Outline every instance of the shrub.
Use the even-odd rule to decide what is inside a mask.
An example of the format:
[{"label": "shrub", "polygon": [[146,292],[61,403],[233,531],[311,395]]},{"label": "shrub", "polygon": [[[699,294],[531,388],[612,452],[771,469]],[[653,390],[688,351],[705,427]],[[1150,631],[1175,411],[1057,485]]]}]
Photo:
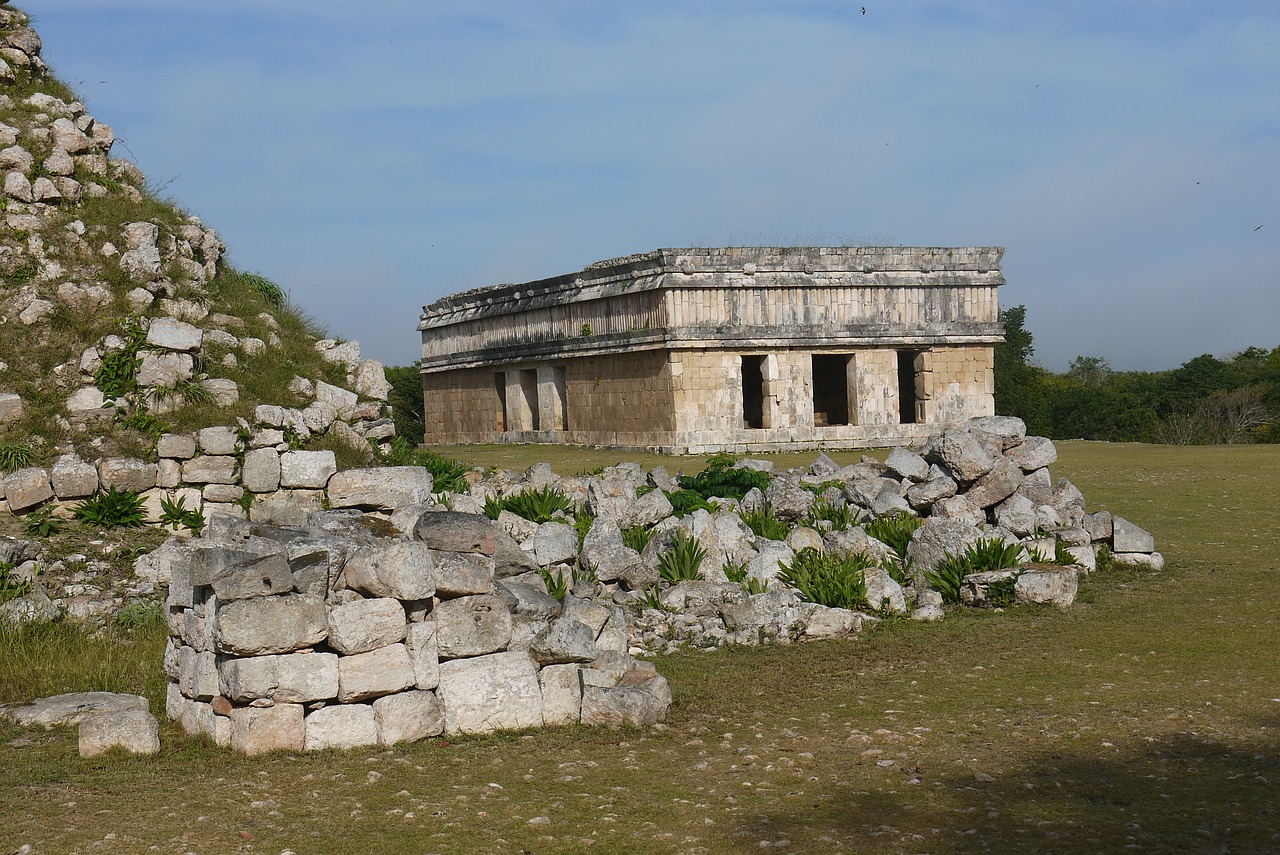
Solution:
[{"label": "shrub", "polygon": [[23,530],[29,536],[46,538],[57,534],[62,530],[63,520],[55,515],[53,505],[47,504],[29,513],[23,518]]},{"label": "shrub", "polygon": [[144,524],[146,515],[143,496],[128,490],[118,490],[112,486],[104,491],[100,489],[87,499],[72,508],[72,513],[78,521],[104,528],[137,527]]},{"label": "shrub", "polygon": [[[185,497],[179,497],[176,501],[168,498],[161,498],[162,513],[159,519],[161,527],[168,526],[175,531],[182,527],[187,528],[194,536],[199,536],[205,525],[206,521],[201,508],[191,510],[185,509]],[[244,495],[253,496],[247,491]]]},{"label": "shrub", "polygon": [[415,447],[399,435],[391,440],[391,451],[383,458],[383,462],[390,466],[419,466],[428,470],[433,479],[433,488],[438,492],[442,491],[457,493],[466,491],[468,485],[466,479],[467,468],[457,461],[427,449]]},{"label": "shrub", "polygon": [[769,473],[753,470],[733,468],[735,462],[733,457],[727,454],[717,454],[710,459],[703,471],[694,476],[679,476],[678,483],[681,488],[695,492],[704,499],[714,496],[741,500],[750,489],[757,488],[763,491],[767,489],[770,479]]},{"label": "shrub", "polygon": [[765,508],[754,511],[740,511],[739,515],[744,524],[756,535],[768,539],[781,541],[785,540],[790,532],[790,527],[788,523],[774,516],[769,509]]},{"label": "shrub", "polygon": [[945,603],[960,603],[960,592],[964,577],[971,574],[1017,567],[1022,548],[1020,544],[1011,544],[997,538],[991,539],[983,538],[975,542],[959,555],[948,552],[933,572],[926,574],[926,581],[941,593]]},{"label": "shrub", "polygon": [[867,534],[891,547],[899,557],[905,560],[907,548],[914,533],[924,523],[920,518],[902,513],[875,518],[864,527]]},{"label": "shrub", "polygon": [[651,541],[654,535],[653,531],[642,526],[634,526],[621,530],[622,538],[625,545],[638,552],[642,552],[648,545]]},{"label": "shrub", "polygon": [[702,494],[688,489],[681,489],[676,491],[665,493],[673,508],[673,516],[682,517],[701,509],[711,510]]},{"label": "shrub", "polygon": [[108,352],[102,355],[99,368],[95,373],[95,383],[107,400],[122,397],[134,391],[136,387],[136,373],[142,362],[140,354],[146,343],[146,332],[137,318],[129,317],[121,322],[124,344],[122,349]]},{"label": "shrub", "polygon": [[490,497],[486,499],[484,510],[486,515],[496,520],[502,510],[507,510],[533,522],[543,523],[551,520],[556,512],[567,512],[572,510],[572,502],[562,491],[550,486],[539,488],[528,488],[501,499]]},{"label": "shrub", "polygon": [[6,473],[11,473],[17,470],[30,466],[35,457],[35,451],[29,443],[6,442],[0,442],[0,470]]},{"label": "shrub", "polygon": [[839,530],[848,528],[856,523],[856,512],[847,505],[842,505],[823,499],[819,498],[813,504],[803,520],[805,525],[816,528],[819,521],[826,521],[831,523],[834,529]]},{"label": "shrub", "polygon": [[781,564],[779,577],[787,584],[798,589],[801,595],[808,601],[831,607],[847,609],[869,609],[865,571],[875,563],[862,553],[845,554],[821,551],[808,547],[799,551],[789,564]]},{"label": "shrub", "polygon": [[725,563],[723,570],[728,581],[736,583],[741,583],[747,576],[748,566],[747,562],[739,562],[737,563]]},{"label": "shrub", "polygon": [[572,583],[572,577],[559,570],[553,574],[548,568],[540,568],[539,572],[546,585],[548,594],[558,600],[563,600],[569,591]]},{"label": "shrub", "polygon": [[672,545],[659,557],[659,572],[662,579],[672,583],[684,581],[698,581],[704,578],[699,567],[707,554],[696,538],[687,534],[682,530],[677,530],[673,536]]}]

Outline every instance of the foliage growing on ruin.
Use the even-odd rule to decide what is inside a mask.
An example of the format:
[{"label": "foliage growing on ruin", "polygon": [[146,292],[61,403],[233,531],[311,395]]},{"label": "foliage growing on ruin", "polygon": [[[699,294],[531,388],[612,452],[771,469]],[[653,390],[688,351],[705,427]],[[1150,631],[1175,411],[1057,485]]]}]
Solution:
[{"label": "foliage growing on ruin", "polygon": [[770,509],[766,507],[755,510],[744,510],[739,512],[740,519],[757,536],[778,541],[785,541],[790,532],[790,526],[786,521],[775,517]]},{"label": "foliage growing on ruin", "polygon": [[779,563],[779,579],[797,589],[806,601],[830,607],[854,610],[868,608],[865,571],[875,565],[875,561],[860,553],[827,552],[808,547],[797,552],[790,563]]},{"label": "foliage growing on ruin", "polygon": [[694,491],[704,499],[715,497],[730,498],[740,500],[753,488],[763,491],[768,488],[770,477],[767,472],[735,467],[736,460],[729,454],[717,454],[712,457],[702,471],[694,476],[680,476],[677,481],[682,489]]},{"label": "foliage growing on ruin", "polygon": [[564,514],[572,512],[573,506],[572,502],[560,489],[550,486],[539,488],[527,488],[504,498],[487,497],[483,510],[489,518],[496,520],[501,512],[505,510],[539,524],[552,520],[557,512]]},{"label": "foliage growing on ruin", "polygon": [[659,574],[662,579],[673,584],[684,581],[701,581],[704,577],[700,568],[707,554],[696,538],[678,529],[672,536],[671,546],[659,557]]}]

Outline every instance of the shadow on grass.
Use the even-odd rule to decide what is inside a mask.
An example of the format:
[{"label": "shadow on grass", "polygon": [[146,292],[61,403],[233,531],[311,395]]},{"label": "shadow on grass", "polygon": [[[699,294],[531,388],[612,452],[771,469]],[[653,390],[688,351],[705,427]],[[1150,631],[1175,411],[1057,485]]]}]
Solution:
[{"label": "shadow on grass", "polygon": [[[1104,852],[1259,853],[1280,851],[1280,752],[1274,739],[1224,742],[1191,731],[1134,744],[1133,751],[1103,746],[1094,754],[1061,752],[1038,755],[1025,765],[1013,765],[992,777],[956,766],[939,776],[923,773],[921,782],[907,787],[902,770],[884,770],[896,776],[864,791],[835,787],[813,802],[814,810],[798,814],[756,815],[755,821],[743,828],[744,850],[759,851],[761,838],[821,841],[812,847],[824,851],[837,842],[849,851],[959,853],[1100,853]],[[1280,729],[1280,716],[1258,723],[1265,734]]]}]

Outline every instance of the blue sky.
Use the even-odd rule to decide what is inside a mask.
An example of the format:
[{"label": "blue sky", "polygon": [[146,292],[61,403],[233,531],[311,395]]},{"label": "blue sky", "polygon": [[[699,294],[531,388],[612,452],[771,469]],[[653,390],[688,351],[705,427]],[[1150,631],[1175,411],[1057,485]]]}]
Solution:
[{"label": "blue sky", "polygon": [[220,232],[236,265],[271,277],[335,335],[359,339],[367,356],[405,365],[419,355],[419,307],[455,290],[568,273],[597,260],[663,247],[801,243],[1007,246],[1002,305],[1026,304],[1040,363],[1059,371],[1076,355],[1102,356],[1121,369],[1169,369],[1197,355],[1280,345],[1280,9],[1271,2],[908,2],[841,2],[502,0],[337,3],[326,0],[46,0],[25,3],[45,41],[45,59],[118,134],[117,154],[135,160],[156,187]]}]

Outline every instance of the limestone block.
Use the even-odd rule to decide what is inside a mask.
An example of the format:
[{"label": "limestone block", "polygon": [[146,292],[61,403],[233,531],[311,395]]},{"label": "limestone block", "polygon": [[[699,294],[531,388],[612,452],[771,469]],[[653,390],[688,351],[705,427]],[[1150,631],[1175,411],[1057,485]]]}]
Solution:
[{"label": "limestone block", "polygon": [[207,378],[200,381],[200,385],[207,390],[214,403],[222,407],[226,407],[236,403],[239,399],[239,393],[238,386],[235,381],[223,378]]},{"label": "limestone block", "polygon": [[279,487],[281,475],[280,454],[273,448],[257,448],[244,453],[241,481],[245,489],[257,493],[272,493]]},{"label": "limestone block", "polygon": [[286,417],[286,411],[283,407],[276,405],[257,405],[254,412],[254,423],[260,425],[270,427],[282,428],[287,424]]},{"label": "limestone block", "polygon": [[415,679],[415,684],[418,689],[434,689],[439,683],[439,662],[436,638],[436,623],[432,620],[408,624],[405,642],[409,653]]},{"label": "limestone block", "polygon": [[405,638],[406,630],[405,610],[399,599],[387,598],[364,599],[329,607],[329,645],[340,654],[351,654],[362,653],[398,642]]},{"label": "limestone block", "polygon": [[338,698],[341,703],[352,703],[403,691],[415,685],[415,676],[407,648],[403,643],[396,643],[364,653],[340,657]]},{"label": "limestone block", "polygon": [[987,416],[969,420],[967,427],[971,430],[979,431],[997,443],[1001,451],[1007,451],[1021,445],[1026,437],[1026,425],[1020,418],[1009,416]]},{"label": "limestone block", "polygon": [[1120,568],[1137,569],[1156,571],[1163,570],[1165,562],[1162,554],[1158,552],[1142,553],[1121,553],[1117,552],[1112,554],[1112,561],[1113,565]]},{"label": "limestone block", "polygon": [[884,570],[879,567],[872,567],[863,572],[867,589],[867,600],[873,611],[879,611],[882,607],[895,614],[905,614],[907,610],[905,596],[901,586]]},{"label": "limestone block", "polygon": [[280,490],[274,493],[260,494],[253,507],[253,517],[255,522],[259,522],[280,525],[301,526],[305,525],[308,514],[323,510],[324,493],[320,490],[300,490]]},{"label": "limestone block", "polygon": [[432,554],[435,567],[434,573],[436,596],[446,598],[489,593],[492,588],[495,572],[495,562],[493,557],[474,553],[458,553],[433,550]]},{"label": "limestone block", "polygon": [[321,451],[289,451],[281,455],[281,486],[287,488],[300,488],[323,489],[337,470],[334,454],[330,449]]},{"label": "limestone block", "polygon": [[997,505],[995,509],[995,519],[998,524],[1022,538],[1031,534],[1037,529],[1037,520],[1036,507],[1031,501],[1021,494],[1015,493]]},{"label": "limestone block", "polygon": [[101,414],[105,400],[102,391],[95,386],[90,385],[82,387],[71,394],[68,399],[66,406],[68,412],[75,415]]},{"label": "limestone block", "polygon": [[273,699],[278,702],[305,703],[336,698],[338,691],[338,655],[331,653],[309,652],[239,658],[224,658],[218,665],[221,693],[234,701],[243,703],[262,698]]},{"label": "limestone block", "polygon": [[237,459],[232,456],[205,455],[182,462],[182,480],[187,483],[194,484],[208,484],[212,483],[225,484],[235,483],[236,475]]},{"label": "limestone block", "polygon": [[323,597],[311,594],[292,594],[243,600],[227,604],[219,610],[216,637],[219,651],[241,655],[257,655],[289,652],[318,644],[327,637],[328,626]]},{"label": "limestone block", "polygon": [[226,426],[214,426],[198,430],[196,436],[198,445],[203,454],[210,455],[233,455],[237,453],[238,443],[236,432],[233,428]]},{"label": "limestone block", "polygon": [[546,625],[534,638],[529,647],[529,653],[540,666],[590,662],[597,657],[596,633],[586,625],[574,619],[562,617]]},{"label": "limestone block", "polygon": [[929,465],[922,456],[903,447],[895,447],[888,456],[885,462],[886,467],[895,472],[902,477],[917,483],[923,483],[929,480]]},{"label": "limestone block", "polygon": [[51,485],[48,472],[42,468],[32,467],[15,471],[3,480],[4,495],[7,499],[10,511],[16,513],[38,505],[54,497],[54,491]]},{"label": "limestone block", "polygon": [[78,749],[81,757],[88,758],[101,756],[116,746],[134,754],[156,754],[160,751],[159,723],[148,710],[129,710],[112,713],[99,712],[88,715],[81,721],[78,736]]},{"label": "limestone block", "polygon": [[20,706],[3,708],[0,713],[20,725],[28,727],[37,726],[49,727],[79,724],[88,715],[98,713],[113,713],[133,710],[146,711],[149,707],[148,699],[139,695],[104,692],[79,692],[62,694],[40,699],[32,703]]},{"label": "limestone block", "polygon": [[[561,603],[535,584],[510,580],[499,581],[500,589],[514,598],[513,614],[545,622],[558,617],[562,609]],[[568,579],[572,574],[571,568],[562,570],[553,570],[552,573],[561,572]]]},{"label": "limestone block", "polygon": [[591,478],[588,483],[587,510],[596,517],[606,516],[618,520],[626,516],[636,499],[636,483],[629,478],[610,474],[604,476]]},{"label": "limestone block", "polygon": [[0,422],[11,422],[21,418],[24,413],[23,401],[20,395],[9,393],[0,394]]},{"label": "limestone block", "polygon": [[449,734],[466,733],[487,733],[495,730],[537,727],[543,724],[541,691],[535,664],[525,652],[508,652],[442,662],[438,694],[445,707],[445,732]]},{"label": "limestone block", "polygon": [[315,386],[315,397],[317,401],[331,405],[335,410],[340,418],[348,419],[352,416],[358,400],[357,393],[317,380]]},{"label": "limestone block", "polygon": [[76,154],[91,150],[96,147],[93,141],[68,118],[62,117],[57,119],[50,125],[50,129],[54,146],[70,154]]},{"label": "limestone block", "polygon": [[472,552],[487,555],[494,555],[497,548],[497,529],[492,522],[482,515],[462,513],[451,511],[424,512],[413,527],[413,537],[434,549],[447,552]]},{"label": "limestone block", "polygon": [[502,650],[511,641],[512,629],[511,615],[502,599],[493,595],[476,595],[441,602],[434,610],[438,655],[443,660],[465,657],[476,657]]},{"label": "limestone block", "polygon": [[596,517],[584,539],[580,557],[582,563],[593,569],[600,582],[625,581],[632,590],[640,590],[655,582],[657,571],[645,563],[636,551],[626,546],[615,518],[607,516]]},{"label": "limestone block", "polygon": [[959,482],[966,483],[973,482],[991,470],[1002,456],[996,446],[988,439],[963,429],[949,429],[930,439],[930,452],[927,459],[940,464]]},{"label": "limestone block", "polygon": [[329,430],[338,417],[337,407],[327,401],[315,401],[302,410],[301,417],[303,423],[307,429],[315,433],[323,433]]},{"label": "limestone block", "polygon": [[171,434],[165,433],[157,440],[156,451],[157,455],[162,458],[170,458],[178,460],[188,460],[195,456],[197,447],[195,438],[189,434]]},{"label": "limestone block", "polygon": [[[203,339],[203,331],[194,325],[168,317],[153,318],[147,333],[146,341],[149,346],[169,351],[188,352],[195,352],[200,349]],[[154,272],[159,273],[158,267]]]},{"label": "limestone block", "polygon": [[353,382],[354,389],[360,397],[381,401],[387,401],[392,385],[387,381],[383,364],[376,360],[363,360],[354,371]]},{"label": "limestone block", "polygon": [[345,749],[374,745],[378,743],[378,731],[373,708],[366,704],[352,704],[326,706],[307,715],[305,719],[305,750],[310,751],[334,748]]},{"label": "limestone block", "polygon": [[1078,587],[1078,571],[1073,567],[1056,567],[1026,570],[1018,576],[1014,590],[1017,601],[1021,603],[1048,604],[1065,610],[1074,602]]},{"label": "limestone block", "polygon": [[375,699],[372,705],[380,745],[391,745],[404,742],[412,742],[439,735],[444,731],[445,717],[443,704],[433,691],[407,691]]},{"label": "limestone block", "polygon": [[99,486],[98,473],[95,466],[82,460],[73,453],[60,456],[50,471],[51,486],[59,499],[81,498],[91,495]]},{"label": "limestone block", "polygon": [[624,528],[639,526],[651,526],[670,516],[673,510],[671,503],[662,490],[656,489],[636,498],[627,511],[619,520],[619,525]]},{"label": "limestone block", "polygon": [[990,507],[1013,495],[1024,478],[1022,470],[1013,462],[1002,458],[992,468],[989,472],[979,477],[965,494],[967,500],[973,505],[980,508]]},{"label": "limestone block", "polygon": [[861,629],[862,618],[859,614],[845,609],[833,608],[810,603],[810,611],[804,622],[804,635],[809,638],[845,638],[855,636]]},{"label": "limestone block", "polygon": [[4,183],[4,191],[6,195],[19,201],[34,202],[34,194],[32,185],[28,177],[21,172],[10,171],[5,174]]},{"label": "limestone block", "polygon": [[104,488],[113,486],[119,490],[128,490],[141,493],[156,486],[156,464],[132,458],[110,458],[101,461],[99,465],[99,481]]},{"label": "limestone block", "polygon": [[790,521],[796,520],[808,513],[816,499],[813,493],[803,488],[797,480],[783,476],[776,476],[770,483],[765,493],[766,503],[776,517]]},{"label": "limestone block", "polygon": [[1085,515],[1082,521],[1082,526],[1089,535],[1092,542],[1108,541],[1112,540],[1114,529],[1113,517],[1109,511],[1100,511],[1095,513]]},{"label": "limestone block", "polygon": [[361,507],[391,511],[401,507],[425,503],[431,498],[433,486],[431,474],[424,467],[405,466],[347,470],[336,473],[328,483],[327,491],[331,508]]},{"label": "limestone block", "polygon": [[246,555],[243,560],[214,573],[211,584],[220,603],[286,594],[294,591],[294,580],[284,553],[258,555]]},{"label": "limestone block", "polygon": [[305,734],[304,709],[300,704],[278,703],[270,707],[241,707],[231,709],[229,716],[231,722],[230,747],[241,754],[252,756],[276,750],[302,751],[305,747]]},{"label": "limestone block", "polygon": [[919,582],[923,582],[924,574],[931,572],[943,561],[946,553],[959,554],[982,537],[982,532],[973,524],[957,520],[930,517],[914,534],[908,546],[907,555],[911,562],[913,577]]},{"label": "limestone block", "polygon": [[436,571],[432,551],[425,543],[396,541],[362,547],[352,554],[345,567],[344,578],[346,586],[373,597],[393,597],[403,600],[420,600],[434,596],[436,592]]},{"label": "limestone block", "polygon": [[574,724],[580,722],[582,698],[581,667],[575,664],[563,664],[544,667],[538,672],[538,676],[543,702],[543,726],[556,726]]},{"label": "limestone block", "polygon": [[1005,452],[1006,457],[1021,468],[1025,472],[1031,472],[1048,466],[1057,461],[1057,451],[1052,441],[1044,437],[1031,436],[1026,438],[1021,444]]},{"label": "limestone block", "polygon": [[163,387],[171,388],[181,381],[189,380],[194,375],[194,360],[191,354],[171,352],[153,352],[144,353],[136,375],[136,383],[143,388]]},{"label": "limestone block", "polygon": [[1113,531],[1112,540],[1112,547],[1114,553],[1149,553],[1155,551],[1155,541],[1151,534],[1122,517],[1114,516],[1112,520]]},{"label": "limestone block", "polygon": [[626,672],[616,685],[613,677],[591,669],[583,669],[582,724],[596,725],[601,724],[612,725],[629,724],[644,726],[655,724],[663,719],[671,702],[670,690],[666,680],[654,671],[636,669]]}]

